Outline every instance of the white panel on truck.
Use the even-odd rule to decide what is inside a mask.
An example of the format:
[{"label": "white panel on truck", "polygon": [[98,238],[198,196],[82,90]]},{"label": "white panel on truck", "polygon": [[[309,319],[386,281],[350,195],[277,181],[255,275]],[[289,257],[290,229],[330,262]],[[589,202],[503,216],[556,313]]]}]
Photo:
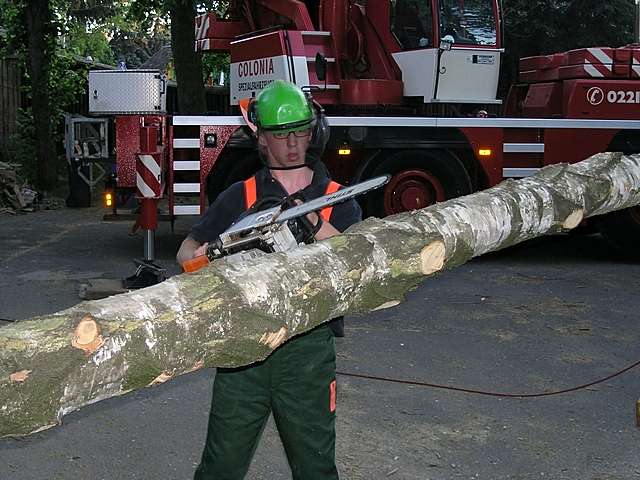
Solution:
[{"label": "white panel on truck", "polygon": [[89,112],[99,114],[147,114],[166,113],[166,80],[159,70],[91,70],[89,74]]},{"label": "white panel on truck", "polygon": [[455,47],[451,50],[442,52],[440,60],[440,75],[436,95],[436,101],[455,103],[502,103],[496,99],[500,66],[501,49],[465,48]]}]

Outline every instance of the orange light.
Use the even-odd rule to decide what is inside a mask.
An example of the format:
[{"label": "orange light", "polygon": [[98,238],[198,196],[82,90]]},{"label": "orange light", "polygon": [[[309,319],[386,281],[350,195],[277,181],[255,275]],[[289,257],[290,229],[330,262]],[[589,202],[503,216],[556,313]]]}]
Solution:
[{"label": "orange light", "polygon": [[113,197],[112,193],[108,192],[105,192],[104,197],[104,203],[106,207],[111,207],[113,204]]},{"label": "orange light", "polygon": [[347,148],[341,148],[343,149],[339,149],[338,152],[339,155],[350,155],[351,153],[351,149]]},{"label": "orange light", "polygon": [[478,155],[482,157],[487,157],[492,155],[492,150],[487,148],[483,148],[485,149],[479,149],[478,151]]}]

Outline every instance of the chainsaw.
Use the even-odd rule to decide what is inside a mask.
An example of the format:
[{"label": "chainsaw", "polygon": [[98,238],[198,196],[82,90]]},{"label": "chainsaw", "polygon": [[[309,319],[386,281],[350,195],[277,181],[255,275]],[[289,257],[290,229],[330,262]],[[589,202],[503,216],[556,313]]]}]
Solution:
[{"label": "chainsaw", "polygon": [[184,262],[182,266],[185,272],[193,272],[201,269],[215,259],[233,255],[240,255],[252,257],[258,254],[288,251],[302,244],[313,243],[315,235],[321,226],[320,218],[315,226],[308,220],[307,215],[381,187],[389,181],[390,175],[385,175],[343,188],[335,192],[308,201],[298,192],[284,198],[277,205],[255,212],[249,210],[248,214],[240,219],[207,246],[205,254]]}]

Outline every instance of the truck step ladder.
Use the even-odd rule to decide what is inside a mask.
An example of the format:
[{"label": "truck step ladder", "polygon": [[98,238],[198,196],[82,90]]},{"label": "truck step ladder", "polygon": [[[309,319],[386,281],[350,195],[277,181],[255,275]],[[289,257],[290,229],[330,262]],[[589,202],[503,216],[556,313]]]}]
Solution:
[{"label": "truck step ladder", "polygon": [[[203,212],[201,206],[205,205],[204,198],[204,190],[201,185],[200,176],[201,165],[199,160],[200,150],[200,139],[192,136],[186,137],[180,137],[181,132],[179,128],[172,127],[172,146],[170,154],[170,184],[168,189],[170,214],[178,216],[193,215],[199,215]],[[190,131],[187,135],[194,135]]]}]

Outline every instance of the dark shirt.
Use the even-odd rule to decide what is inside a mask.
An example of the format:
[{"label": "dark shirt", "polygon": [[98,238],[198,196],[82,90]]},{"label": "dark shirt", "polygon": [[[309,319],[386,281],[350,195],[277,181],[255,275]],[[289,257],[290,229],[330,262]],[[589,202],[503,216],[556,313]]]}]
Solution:
[{"label": "dark shirt", "polygon": [[[242,216],[246,209],[244,189],[244,182],[237,182],[232,185],[222,192],[197,223],[191,228],[190,237],[200,243],[210,242],[214,240]],[[329,221],[331,225],[341,232],[362,219],[362,210],[354,198],[334,206]],[[273,178],[269,169],[264,168],[256,173],[257,202],[267,198],[281,199],[288,195],[285,189],[279,181]],[[325,194],[330,178],[326,168],[322,162],[314,162],[311,167],[314,173],[311,184],[302,190],[303,197],[309,200]],[[336,336],[343,336],[343,325],[342,318],[332,320],[329,324]]]}]

